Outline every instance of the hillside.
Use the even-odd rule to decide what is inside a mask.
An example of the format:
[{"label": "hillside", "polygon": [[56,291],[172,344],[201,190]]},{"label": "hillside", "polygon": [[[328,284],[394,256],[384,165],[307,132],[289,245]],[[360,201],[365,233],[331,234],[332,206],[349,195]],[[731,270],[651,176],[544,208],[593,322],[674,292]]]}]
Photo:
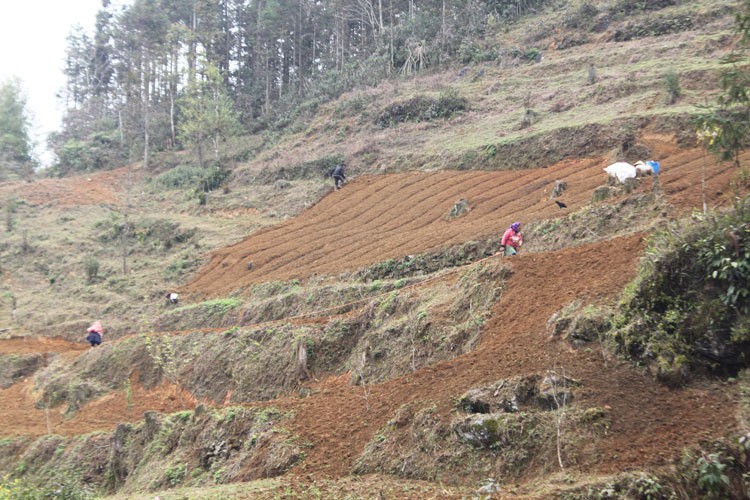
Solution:
[{"label": "hillside", "polygon": [[[747,369],[696,371],[677,386],[664,384],[653,365],[624,353],[617,339],[618,303],[653,251],[651,235],[691,218],[697,225],[704,202],[712,213],[734,208],[747,191],[746,175],[699,148],[689,121],[699,105],[718,96],[719,57],[731,50],[734,2],[687,1],[627,16],[613,14],[602,32],[575,31],[550,8],[498,32],[490,44],[544,47],[534,62],[514,58],[392,81],[350,93],[296,120],[286,132],[245,138],[225,145],[231,175],[223,187],[196,199],[184,153],[164,154],[146,171],[136,164],[103,173],[0,184],[7,229],[0,245],[3,286],[0,335],[0,491],[53,488],[72,499],[91,495],[118,498],[476,498],[645,498],[744,497],[749,450],[743,444],[748,432]],[[375,121],[420,97],[438,98],[466,97],[469,108],[447,119],[407,121],[381,128]],[[603,168],[616,160],[658,159],[661,172],[624,186],[609,182]],[[525,244],[516,258],[495,255],[501,231],[515,220],[522,221]],[[338,158],[346,159],[350,181],[338,192],[324,175]],[[85,327],[95,318],[105,322],[105,343],[90,349],[83,341]],[[664,102],[664,75],[679,73],[682,92],[675,105]],[[166,304],[164,292],[179,291],[179,305]],[[597,80],[586,82],[589,65],[596,67]],[[560,180],[567,184],[559,197],[551,193]],[[566,2],[567,19],[581,5]],[[467,212],[450,214],[465,199]]]}]

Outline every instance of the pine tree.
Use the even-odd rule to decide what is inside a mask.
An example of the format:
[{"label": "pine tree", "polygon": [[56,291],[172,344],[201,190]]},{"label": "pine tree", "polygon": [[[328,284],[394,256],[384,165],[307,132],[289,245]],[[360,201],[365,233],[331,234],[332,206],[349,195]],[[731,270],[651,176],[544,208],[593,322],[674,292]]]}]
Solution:
[{"label": "pine tree", "polygon": [[203,78],[188,86],[186,94],[180,101],[180,109],[181,119],[178,129],[178,136],[181,141],[194,149],[198,163],[201,167],[205,164],[204,151],[207,146],[212,146],[214,158],[218,163],[219,157],[219,143],[228,136],[236,132],[239,127],[239,122],[232,103],[228,96],[221,74],[217,68],[209,63],[204,63]]},{"label": "pine tree", "polygon": [[0,84],[0,178],[4,179],[28,175],[33,171],[34,161],[32,153],[33,147],[30,135],[30,121],[26,106],[26,99],[23,93],[20,80],[16,78],[12,78]]}]

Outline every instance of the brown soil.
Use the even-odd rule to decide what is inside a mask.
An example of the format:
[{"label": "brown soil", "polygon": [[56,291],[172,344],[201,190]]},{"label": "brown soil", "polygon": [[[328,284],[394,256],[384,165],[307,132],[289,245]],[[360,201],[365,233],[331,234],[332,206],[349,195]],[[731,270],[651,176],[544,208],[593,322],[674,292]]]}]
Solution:
[{"label": "brown soil", "polygon": [[136,384],[132,385],[130,398],[122,391],[111,393],[86,405],[72,418],[65,418],[65,406],[44,411],[43,402],[38,409],[35,403],[41,395],[34,394],[33,381],[28,379],[5,390],[0,390],[0,421],[2,425],[1,436],[39,436],[49,433],[68,436],[73,436],[101,430],[113,430],[118,423],[127,422],[135,422],[141,419],[145,411],[153,411],[169,413],[195,407],[195,400],[192,396],[169,384],[164,384],[156,389],[147,390]]},{"label": "brown soil", "polygon": [[[406,173],[383,176],[366,175],[355,179],[339,191],[333,192],[299,217],[255,233],[235,245],[216,251],[209,262],[182,291],[189,295],[219,296],[255,283],[277,280],[303,279],[317,274],[328,275],[357,269],[391,258],[428,251],[501,232],[515,219],[527,223],[559,217],[591,203],[593,189],[606,184],[606,174],[601,170],[608,165],[603,158],[568,159],[546,168],[497,172],[468,172]],[[679,210],[701,206],[701,169],[706,161],[706,190],[712,204],[721,203],[734,169],[718,165],[699,150],[680,151],[671,146],[666,138],[650,137],[649,146],[662,161],[661,188],[671,204]],[[568,207],[563,213],[548,197],[556,180],[567,180],[568,188],[560,198]],[[462,197],[470,202],[470,213],[451,221],[447,217],[452,207]],[[644,192],[652,187],[647,178],[639,189]],[[248,271],[248,261],[254,264]]]},{"label": "brown soil", "polygon": [[[292,396],[268,403],[296,413],[288,429],[313,444],[298,471],[314,476],[346,476],[365,445],[405,402],[435,402],[444,414],[451,411],[451,401],[469,388],[511,376],[543,372],[557,366],[582,383],[577,400],[581,405],[606,408],[613,425],[597,446],[595,461],[577,466],[588,472],[611,472],[665,463],[675,457],[684,446],[724,434],[736,424],[733,414],[736,402],[722,394],[735,391],[718,390],[720,382],[702,382],[680,390],[669,390],[623,362],[605,358],[598,350],[573,350],[566,342],[551,340],[545,326],[550,316],[575,299],[590,303],[612,301],[635,274],[645,235],[638,234],[552,252],[521,255],[508,261],[513,272],[476,351],[387,382],[366,387],[350,386],[346,376],[322,380],[305,399]],[[605,183],[603,159],[567,160],[548,168],[511,172],[457,172],[417,173],[359,177],[295,219],[254,234],[238,244],[216,252],[211,262],[185,289],[195,294],[216,295],[259,281],[310,277],[319,273],[335,273],[411,253],[422,252],[496,232],[515,220],[531,222],[563,215],[547,196],[555,180],[565,179],[569,186],[562,199],[572,211],[590,203],[592,189]],[[140,416],[144,410],[173,411],[182,408],[175,388],[163,387],[151,393],[135,387],[129,411],[123,394],[114,394],[90,404],[69,421],[55,413],[50,424],[54,432],[71,435],[98,429],[112,430],[116,422]],[[676,151],[669,140],[653,137],[649,145],[662,163],[661,188],[671,206],[682,212],[701,205],[701,173],[705,162],[702,151]],[[44,411],[35,409],[29,380],[0,392],[0,435],[39,435],[47,431]],[[734,170],[716,165],[709,159],[705,174],[709,205],[723,205]],[[80,352],[80,345],[40,339],[0,342],[0,352]],[[462,197],[471,201],[471,213],[450,223],[445,218],[453,204]],[[252,272],[245,269],[248,259],[256,264]]]},{"label": "brown soil", "polygon": [[60,339],[39,337],[40,338],[21,337],[2,340],[0,340],[0,354],[17,354],[21,355],[25,354],[44,353],[64,353],[74,351],[82,351],[88,348],[88,344],[75,343]]},{"label": "brown soil", "polygon": [[11,195],[20,198],[33,205],[56,205],[61,206],[92,205],[112,203],[116,200],[117,194],[124,189],[128,173],[128,166],[118,169],[56,179],[42,179],[26,182],[21,181],[1,184],[0,189],[0,196],[7,197]]},{"label": "brown soil", "polygon": [[634,276],[636,258],[642,249],[642,236],[632,236],[552,253],[519,256],[513,260],[509,287],[496,307],[478,349],[471,353],[388,382],[368,387],[367,402],[363,387],[351,387],[343,376],[320,388],[320,393],[305,400],[290,400],[286,403],[297,411],[293,427],[316,446],[309,451],[304,467],[306,473],[322,473],[337,476],[346,474],[364,446],[401,405],[410,402],[437,403],[445,413],[451,411],[451,401],[469,388],[517,375],[540,373],[558,367],[564,368],[566,374],[580,381],[579,405],[605,407],[613,423],[608,435],[598,445],[596,463],[580,464],[584,471],[611,472],[664,463],[675,456],[683,447],[704,438],[721,436],[735,424],[732,408],[735,402],[722,396],[709,383],[677,391],[668,389],[623,363],[613,360],[605,361],[601,353],[572,349],[564,342],[550,340],[545,324],[550,316],[574,300],[594,302],[613,297]]}]

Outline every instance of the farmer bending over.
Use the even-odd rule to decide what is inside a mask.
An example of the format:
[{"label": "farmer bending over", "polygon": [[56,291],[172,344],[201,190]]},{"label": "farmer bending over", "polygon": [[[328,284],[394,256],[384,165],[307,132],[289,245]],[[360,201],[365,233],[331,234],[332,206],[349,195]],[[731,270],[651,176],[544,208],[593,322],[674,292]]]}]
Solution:
[{"label": "farmer bending over", "polygon": [[344,170],[344,164],[343,163],[336,165],[331,174],[334,180],[334,186],[336,190],[340,189],[340,188],[346,180],[346,176]]},{"label": "farmer bending over", "polygon": [[91,347],[96,347],[102,343],[103,329],[102,325],[99,321],[95,321],[91,326],[87,328],[86,332],[87,332],[86,340],[90,343]]}]

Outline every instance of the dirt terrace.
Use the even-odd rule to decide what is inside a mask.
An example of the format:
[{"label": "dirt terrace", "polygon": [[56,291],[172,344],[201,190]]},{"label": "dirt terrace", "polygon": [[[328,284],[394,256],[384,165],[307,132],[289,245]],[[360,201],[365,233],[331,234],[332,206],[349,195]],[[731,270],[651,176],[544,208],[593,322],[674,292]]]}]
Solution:
[{"label": "dirt terrace", "polygon": [[138,174],[135,166],[129,171],[128,167],[124,167],[113,170],[93,173],[85,175],[67,177],[60,179],[43,179],[26,182],[22,181],[0,184],[0,197],[9,198],[20,198],[32,205],[49,205],[66,206],[112,204],[118,202],[118,194],[124,191],[130,175],[130,180],[134,180]]},{"label": "dirt terrace", "polygon": [[[593,350],[573,350],[567,343],[551,340],[545,326],[550,316],[575,299],[590,303],[613,300],[634,274],[645,236],[639,234],[553,252],[521,255],[510,261],[513,270],[506,290],[493,312],[478,349],[473,352],[382,384],[370,385],[367,406],[362,401],[362,388],[350,386],[347,377],[323,379],[308,398],[286,397],[269,404],[296,412],[290,430],[313,444],[304,463],[305,474],[335,477],[346,475],[367,441],[407,402],[434,402],[447,415],[453,399],[471,387],[516,375],[538,373],[559,366],[583,384],[577,395],[581,405],[607,408],[612,424],[609,434],[597,444],[596,462],[580,464],[582,471],[610,472],[669,462],[686,445],[724,434],[736,424],[733,414],[736,403],[721,382],[700,383],[681,390],[670,390],[654,382],[650,377]],[[185,290],[215,296],[255,282],[340,272],[409,253],[423,252],[501,230],[513,220],[533,221],[562,215],[547,194],[555,180],[565,179],[569,186],[562,199],[572,211],[590,202],[592,189],[604,183],[603,159],[568,160],[548,168],[514,172],[461,172],[417,173],[360,177],[293,220],[255,234],[236,245],[216,252],[211,262]],[[49,431],[69,435],[114,428],[115,422],[138,419],[144,410],[172,411],[178,409],[176,388],[165,387],[133,396],[139,407],[128,408],[123,395],[116,393],[88,405],[69,421],[37,410],[30,380],[0,391],[1,435],[39,435]],[[703,152],[672,149],[668,140],[653,137],[650,145],[662,163],[661,189],[671,205],[683,211],[701,205],[701,178],[705,163]],[[0,341],[1,353],[55,352],[70,356],[81,355],[81,345],[42,340]],[[734,171],[709,163],[706,169],[708,201],[712,206],[724,203]],[[468,215],[450,223],[445,218],[453,204],[461,197],[469,199],[472,209]],[[249,259],[256,265],[251,272],[245,268]]]},{"label": "dirt terrace", "polygon": [[[607,182],[603,169],[609,163],[603,158],[567,159],[547,168],[497,172],[467,172],[407,173],[379,176],[363,176],[355,179],[339,191],[333,192],[299,217],[255,233],[235,245],[216,251],[209,262],[182,291],[195,296],[221,296],[251,284],[276,280],[303,279],[317,274],[327,275],[354,270],[392,258],[429,251],[502,232],[513,221],[531,222],[555,218],[590,204],[593,190]],[[697,150],[682,151],[674,148],[667,137],[650,137],[649,145],[661,162],[660,184],[670,203],[680,209],[701,206],[700,178],[704,163],[709,163],[706,173],[707,192],[713,202],[720,200],[734,171],[706,160],[702,152]],[[555,180],[565,180],[569,186],[560,198],[568,207],[563,212],[549,199]],[[462,198],[469,200],[471,211],[466,215],[450,221],[447,217],[455,203]],[[650,189],[651,182],[643,182],[642,190]]]},{"label": "dirt terrace", "polygon": [[514,257],[509,287],[495,308],[480,345],[474,352],[382,384],[370,385],[367,409],[364,402],[362,388],[349,386],[347,379],[339,379],[338,384],[321,386],[321,392],[302,401],[285,401],[297,414],[292,427],[314,445],[305,461],[305,472],[345,476],[364,446],[403,404],[410,402],[436,403],[444,414],[450,413],[453,399],[470,388],[517,375],[543,373],[558,366],[583,384],[577,392],[577,404],[607,408],[613,424],[607,436],[596,446],[597,462],[579,465],[589,472],[611,472],[667,463],[685,446],[705,438],[721,436],[736,423],[733,414],[733,400],[722,395],[727,391],[716,390],[720,384],[703,384],[681,390],[670,390],[621,362],[603,357],[601,352],[571,349],[565,342],[551,340],[545,325],[550,316],[574,300],[593,302],[614,298],[620,289],[634,276],[637,256],[642,249],[642,236],[636,235],[563,251]]}]

